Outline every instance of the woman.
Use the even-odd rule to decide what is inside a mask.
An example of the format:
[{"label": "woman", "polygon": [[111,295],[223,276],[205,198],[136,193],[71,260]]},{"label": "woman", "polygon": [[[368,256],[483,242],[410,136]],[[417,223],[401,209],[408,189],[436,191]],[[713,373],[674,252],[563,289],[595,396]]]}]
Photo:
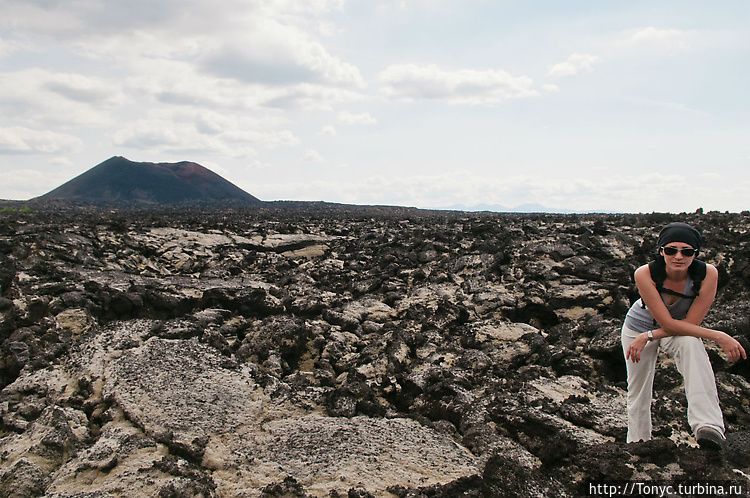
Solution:
[{"label": "woman", "polygon": [[[700,326],[715,298],[719,273],[714,266],[695,260],[702,243],[701,233],[686,223],[670,223],[659,234],[657,260],[635,270],[635,282],[641,297],[628,311],[622,330],[621,340],[626,360],[628,384],[628,425],[627,442],[651,439],[651,407],[653,383],[657,354],[660,349],[673,356],[678,370],[683,376],[688,404],[688,422],[701,448],[722,449],[724,438],[723,416],[720,408],[713,370],[701,339],[713,340],[718,343],[732,362],[746,357],[746,352],[740,343],[726,333]],[[694,280],[700,283],[694,287]]]}]

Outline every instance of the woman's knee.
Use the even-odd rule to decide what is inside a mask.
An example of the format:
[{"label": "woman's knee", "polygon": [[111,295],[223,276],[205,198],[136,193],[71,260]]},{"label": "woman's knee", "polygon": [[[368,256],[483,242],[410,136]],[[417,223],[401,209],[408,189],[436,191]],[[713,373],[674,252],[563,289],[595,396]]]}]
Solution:
[{"label": "woman's knee", "polygon": [[698,351],[705,350],[704,343],[700,338],[691,336],[673,336],[670,340],[670,342],[667,348],[668,349],[676,351]]}]

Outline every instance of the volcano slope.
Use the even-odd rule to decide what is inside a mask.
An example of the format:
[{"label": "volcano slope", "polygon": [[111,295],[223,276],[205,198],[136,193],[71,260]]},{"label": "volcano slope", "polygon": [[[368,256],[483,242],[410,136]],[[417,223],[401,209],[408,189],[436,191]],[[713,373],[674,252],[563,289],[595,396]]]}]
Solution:
[{"label": "volcano slope", "polygon": [[703,258],[720,268],[720,291],[706,324],[746,339],[750,328],[750,214],[624,215],[505,215],[298,204],[238,211],[176,212],[0,212],[0,416],[0,496],[31,497],[183,496],[224,497],[416,497],[589,496],[592,485],[604,482],[729,482],[746,487],[750,473],[750,362],[729,362],[715,344],[707,343],[730,437],[724,453],[699,450],[690,433],[680,375],[669,358],[659,360],[654,392],[654,440],[626,445],[625,368],[618,337],[622,318],[637,294],[632,281],[633,270],[650,259],[660,226],[677,219],[696,225],[708,240]]}]

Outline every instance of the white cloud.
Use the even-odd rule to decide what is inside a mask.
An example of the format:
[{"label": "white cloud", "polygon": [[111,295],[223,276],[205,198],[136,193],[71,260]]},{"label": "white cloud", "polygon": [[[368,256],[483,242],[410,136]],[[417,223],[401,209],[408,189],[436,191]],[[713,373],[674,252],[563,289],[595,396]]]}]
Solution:
[{"label": "white cloud", "polygon": [[213,135],[222,133],[226,128],[228,119],[224,115],[205,110],[200,110],[195,117],[195,125],[198,132],[208,135]]},{"label": "white cloud", "polygon": [[705,118],[710,118],[711,114],[707,112],[690,108],[685,103],[673,102],[659,100],[630,97],[624,100],[640,106],[661,109],[673,112],[684,113],[688,113]]},{"label": "white cloud", "polygon": [[685,49],[689,48],[689,39],[694,35],[693,31],[665,28],[661,28],[650,26],[632,30],[627,33],[626,43],[631,44],[646,44],[650,46],[664,47],[670,49]]},{"label": "white cloud", "polygon": [[300,141],[290,130],[262,130],[234,129],[223,134],[222,137],[231,142],[255,144],[266,149],[289,148],[299,145]]},{"label": "white cloud", "polygon": [[42,69],[32,68],[14,72],[0,73],[0,113],[6,119],[36,125],[49,126],[53,124],[66,126],[107,124],[111,122],[111,111],[122,105],[126,99],[118,82],[79,74],[67,73],[59,73]]},{"label": "white cloud", "polygon": [[275,93],[251,86],[243,85],[239,82],[222,80],[198,72],[192,64],[184,61],[144,58],[131,62],[130,76],[126,81],[127,88],[136,98],[141,97],[151,98],[162,104],[195,107],[204,107],[209,109],[226,108],[237,110],[257,108],[265,100],[273,97]]},{"label": "white cloud", "polygon": [[297,109],[332,110],[333,106],[362,100],[363,96],[358,92],[350,89],[307,83],[287,85],[269,86],[242,82],[237,80],[220,78],[197,70],[193,65],[187,62],[162,59],[140,59],[133,63],[133,74],[126,82],[126,89],[131,93],[133,98],[146,97],[156,100],[158,104],[213,109],[222,109],[226,112],[238,112],[249,110],[256,114],[268,113],[267,109],[290,110]]},{"label": "white cloud", "polygon": [[547,72],[547,76],[557,78],[574,75],[581,71],[592,72],[594,64],[601,62],[602,58],[591,54],[583,54],[575,53],[570,55],[566,61],[552,65]]},{"label": "white cloud", "polygon": [[[614,176],[623,170],[661,171],[677,160],[693,168],[732,169],[721,184],[746,186],[739,162],[749,156],[743,141],[743,66],[750,40],[740,21],[745,0],[734,0],[718,9],[694,3],[680,11],[679,26],[667,12],[636,6],[624,17],[616,7],[607,7],[608,24],[588,23],[572,34],[569,10],[542,23],[529,6],[509,11],[495,2],[461,2],[438,0],[381,0],[361,3],[342,0],[130,0],[0,0],[0,156],[6,154],[1,170],[35,168],[62,175],[60,159],[68,160],[66,172],[117,153],[117,145],[146,161],[182,159],[213,162],[227,171],[244,171],[247,190],[256,193],[256,183],[298,181],[299,195],[286,193],[280,197],[432,206],[476,202],[514,205],[529,202],[564,207],[572,202],[607,208],[618,202],[624,209],[683,209],[680,199],[663,197]],[[574,103],[558,93],[564,77],[602,69],[606,60],[608,95],[620,96],[602,104],[600,91],[579,94]],[[304,174],[326,181],[326,175],[299,164],[308,149],[307,160],[322,161],[328,174],[339,164],[350,162],[349,184],[322,182],[313,189]],[[699,202],[709,209],[708,197],[720,205],[731,197],[680,184],[690,194],[688,202]],[[327,148],[352,125],[369,125],[376,133],[354,135],[345,148]],[[610,177],[571,172],[576,163],[613,165]],[[665,66],[655,59],[690,48],[697,49]],[[465,176],[438,175],[458,165],[470,170]],[[581,19],[601,15],[601,8],[576,10]],[[577,47],[583,38],[589,50],[559,52],[559,47]],[[424,107],[401,104],[411,101],[457,105]],[[289,178],[276,178],[280,164],[289,167]],[[727,208],[748,204],[738,193]],[[619,197],[620,181],[632,192]],[[412,144],[427,144],[424,153],[414,151]],[[632,24],[633,19],[650,19],[646,24]],[[543,94],[544,102],[525,98]],[[505,102],[501,109],[480,109]]]},{"label": "white cloud", "polygon": [[331,125],[325,125],[327,126],[323,126],[323,127],[319,133],[319,135],[326,136],[334,137],[337,136],[337,131],[335,127]]},{"label": "white cloud", "polygon": [[2,3],[3,15],[0,19],[0,27],[6,29],[27,30],[31,32],[58,36],[75,31],[82,28],[82,24],[77,15],[76,9],[71,9],[67,11],[63,8],[55,8],[62,5],[53,3],[31,2],[20,0],[9,0]]},{"label": "white cloud", "polygon": [[278,13],[298,14],[304,16],[342,10],[346,4],[346,0],[308,0],[304,2],[297,0],[270,0],[262,3],[266,10],[272,10]]},{"label": "white cloud", "polygon": [[[658,211],[667,212],[694,211],[698,206],[693,204],[712,199],[715,187],[721,180],[713,179],[709,182],[691,182],[678,175],[656,173],[643,177],[614,175],[605,170],[593,177],[567,177],[528,175],[521,174],[504,177],[481,176],[469,171],[455,171],[436,175],[413,175],[371,176],[358,181],[314,181],[255,184],[253,192],[265,199],[327,200],[331,202],[412,206],[426,208],[445,208],[460,204],[469,207],[481,204],[498,205],[511,208],[525,204],[538,204],[551,208],[585,211],[608,210],[630,212],[645,212]],[[726,191],[728,201],[741,205],[747,185],[739,185]],[[673,186],[666,195],[663,187],[666,183]]]},{"label": "white cloud", "polygon": [[28,2],[16,0],[5,0],[6,5],[0,27],[37,33],[54,38],[59,44],[85,57],[127,64],[142,58],[171,59],[197,63],[198,68],[215,76],[268,85],[280,85],[292,83],[315,83],[355,88],[364,87],[364,81],[357,67],[331,54],[314,33],[321,22],[320,16],[342,8],[343,4],[337,1],[321,1],[299,2],[271,0],[255,1],[228,0],[219,4],[198,0],[172,1],[133,0],[129,2],[107,2],[103,0],[60,2]]},{"label": "white cloud", "polygon": [[188,154],[209,154],[232,158],[242,158],[255,157],[257,153],[255,146],[265,146],[271,148],[280,143],[296,142],[296,140],[290,132],[261,132],[253,130],[233,130],[220,133],[202,134],[194,123],[181,123],[170,120],[146,119],[130,123],[113,134],[112,141],[113,145],[131,148],[152,153],[161,152]]},{"label": "white cloud", "polygon": [[79,138],[75,136],[46,130],[35,130],[23,127],[14,127],[0,128],[0,153],[35,153],[54,154],[79,150],[83,148],[83,141]]},{"label": "white cloud", "polygon": [[152,111],[149,115],[150,119],[166,126],[172,123],[194,127],[197,132],[205,135],[218,137],[228,141],[252,143],[257,146],[266,149],[289,148],[299,146],[299,139],[289,130],[285,127],[289,122],[278,115],[255,113],[235,113],[221,112],[204,108],[182,107]]},{"label": "white cloud", "polygon": [[48,79],[42,84],[43,88],[70,100],[87,104],[100,106],[115,107],[122,104],[124,96],[119,90],[116,84],[101,78],[85,76],[81,74],[65,73],[50,74]]},{"label": "white cloud", "polygon": [[182,110],[177,112],[155,111],[147,118],[130,122],[113,133],[112,144],[147,151],[193,153],[208,153],[233,158],[241,158],[256,157],[258,148],[269,150],[280,148],[292,148],[299,145],[299,140],[291,131],[281,128],[273,129],[277,123],[272,120],[256,119],[233,115],[226,115],[206,110],[194,111]]},{"label": "white cloud", "polygon": [[501,102],[510,99],[534,96],[539,93],[533,88],[533,79],[524,76],[514,77],[502,70],[486,70],[482,71],[466,69],[451,71],[444,70],[435,65],[421,66],[413,64],[391,65],[379,74],[379,80],[384,84],[380,91],[387,99],[411,101],[416,100],[442,100],[451,104],[481,105]]},{"label": "white cloud", "polygon": [[273,22],[255,24],[259,24],[234,39],[211,49],[199,59],[199,66],[202,70],[221,77],[231,78],[245,82],[272,86],[305,83],[329,84],[346,87],[364,87],[365,83],[358,69],[353,65],[331,55],[318,40],[312,38],[309,34],[290,26],[286,26]]},{"label": "white cloud", "polygon": [[0,58],[8,56],[16,52],[21,51],[34,51],[35,49],[31,44],[25,41],[18,40],[12,39],[8,39],[0,38]]},{"label": "white cloud", "polygon": [[129,124],[121,129],[116,131],[113,137],[113,143],[118,146],[124,146],[139,149],[164,148],[172,149],[192,147],[194,144],[186,134],[181,134],[175,130],[174,123],[171,123],[141,120]]},{"label": "white cloud", "polygon": [[[197,66],[200,70],[219,77],[235,79],[242,82],[275,86],[302,83],[322,84],[353,88],[365,87],[365,82],[356,66],[332,54],[316,35],[322,23],[317,16],[342,7],[338,2],[317,1],[312,2],[262,1],[258,2],[239,2],[233,6],[221,5],[219,13],[213,15],[212,29],[196,26],[185,34],[185,30],[177,31],[186,22],[176,19],[175,25],[168,28],[172,38],[179,40],[187,47],[191,45]],[[194,21],[199,20],[186,11],[186,17]],[[215,8],[215,4],[204,3],[203,7]],[[329,26],[323,30],[329,34],[334,29]],[[215,36],[220,31],[222,36]]]},{"label": "white cloud", "polygon": [[0,27],[17,29],[54,36],[61,40],[90,38],[113,32],[131,32],[142,29],[149,31],[171,31],[180,33],[217,34],[215,28],[221,25],[225,32],[229,29],[242,30],[243,22],[250,18],[271,18],[282,19],[289,23],[305,25],[315,20],[318,16],[342,9],[345,2],[341,0],[310,0],[303,2],[291,0],[226,0],[220,3],[197,0],[131,0],[127,2],[113,2],[104,0],[35,1],[23,0],[3,0],[3,15],[0,19]]},{"label": "white cloud", "polygon": [[[0,182],[3,186],[3,194],[0,198],[14,199],[19,200],[26,200],[34,196],[39,195],[59,185],[60,184],[50,180],[49,175],[42,171],[29,169],[15,169],[8,171],[0,171]],[[41,185],[44,190],[39,190]]]},{"label": "white cloud", "polygon": [[265,97],[261,104],[266,107],[283,110],[293,110],[298,109],[331,111],[334,105],[360,101],[365,98],[362,94],[346,89],[307,84],[299,84],[286,87],[280,87],[264,93]]},{"label": "white cloud", "polygon": [[339,121],[346,124],[352,125],[356,124],[371,125],[377,124],[377,120],[373,117],[367,112],[362,113],[358,114],[354,114],[348,111],[341,111],[338,115]]},{"label": "white cloud", "polygon": [[303,156],[303,160],[307,162],[317,163],[321,163],[325,161],[322,155],[317,151],[312,149],[308,149]]}]

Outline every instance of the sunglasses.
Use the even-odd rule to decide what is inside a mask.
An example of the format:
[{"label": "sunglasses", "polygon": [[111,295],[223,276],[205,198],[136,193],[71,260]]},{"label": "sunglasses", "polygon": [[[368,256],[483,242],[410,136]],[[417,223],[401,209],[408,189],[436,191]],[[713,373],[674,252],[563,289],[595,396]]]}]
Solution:
[{"label": "sunglasses", "polygon": [[697,250],[691,247],[685,248],[670,247],[664,246],[666,247],[662,247],[663,253],[668,256],[675,256],[679,252],[686,257],[690,257],[694,256],[697,252]]}]

